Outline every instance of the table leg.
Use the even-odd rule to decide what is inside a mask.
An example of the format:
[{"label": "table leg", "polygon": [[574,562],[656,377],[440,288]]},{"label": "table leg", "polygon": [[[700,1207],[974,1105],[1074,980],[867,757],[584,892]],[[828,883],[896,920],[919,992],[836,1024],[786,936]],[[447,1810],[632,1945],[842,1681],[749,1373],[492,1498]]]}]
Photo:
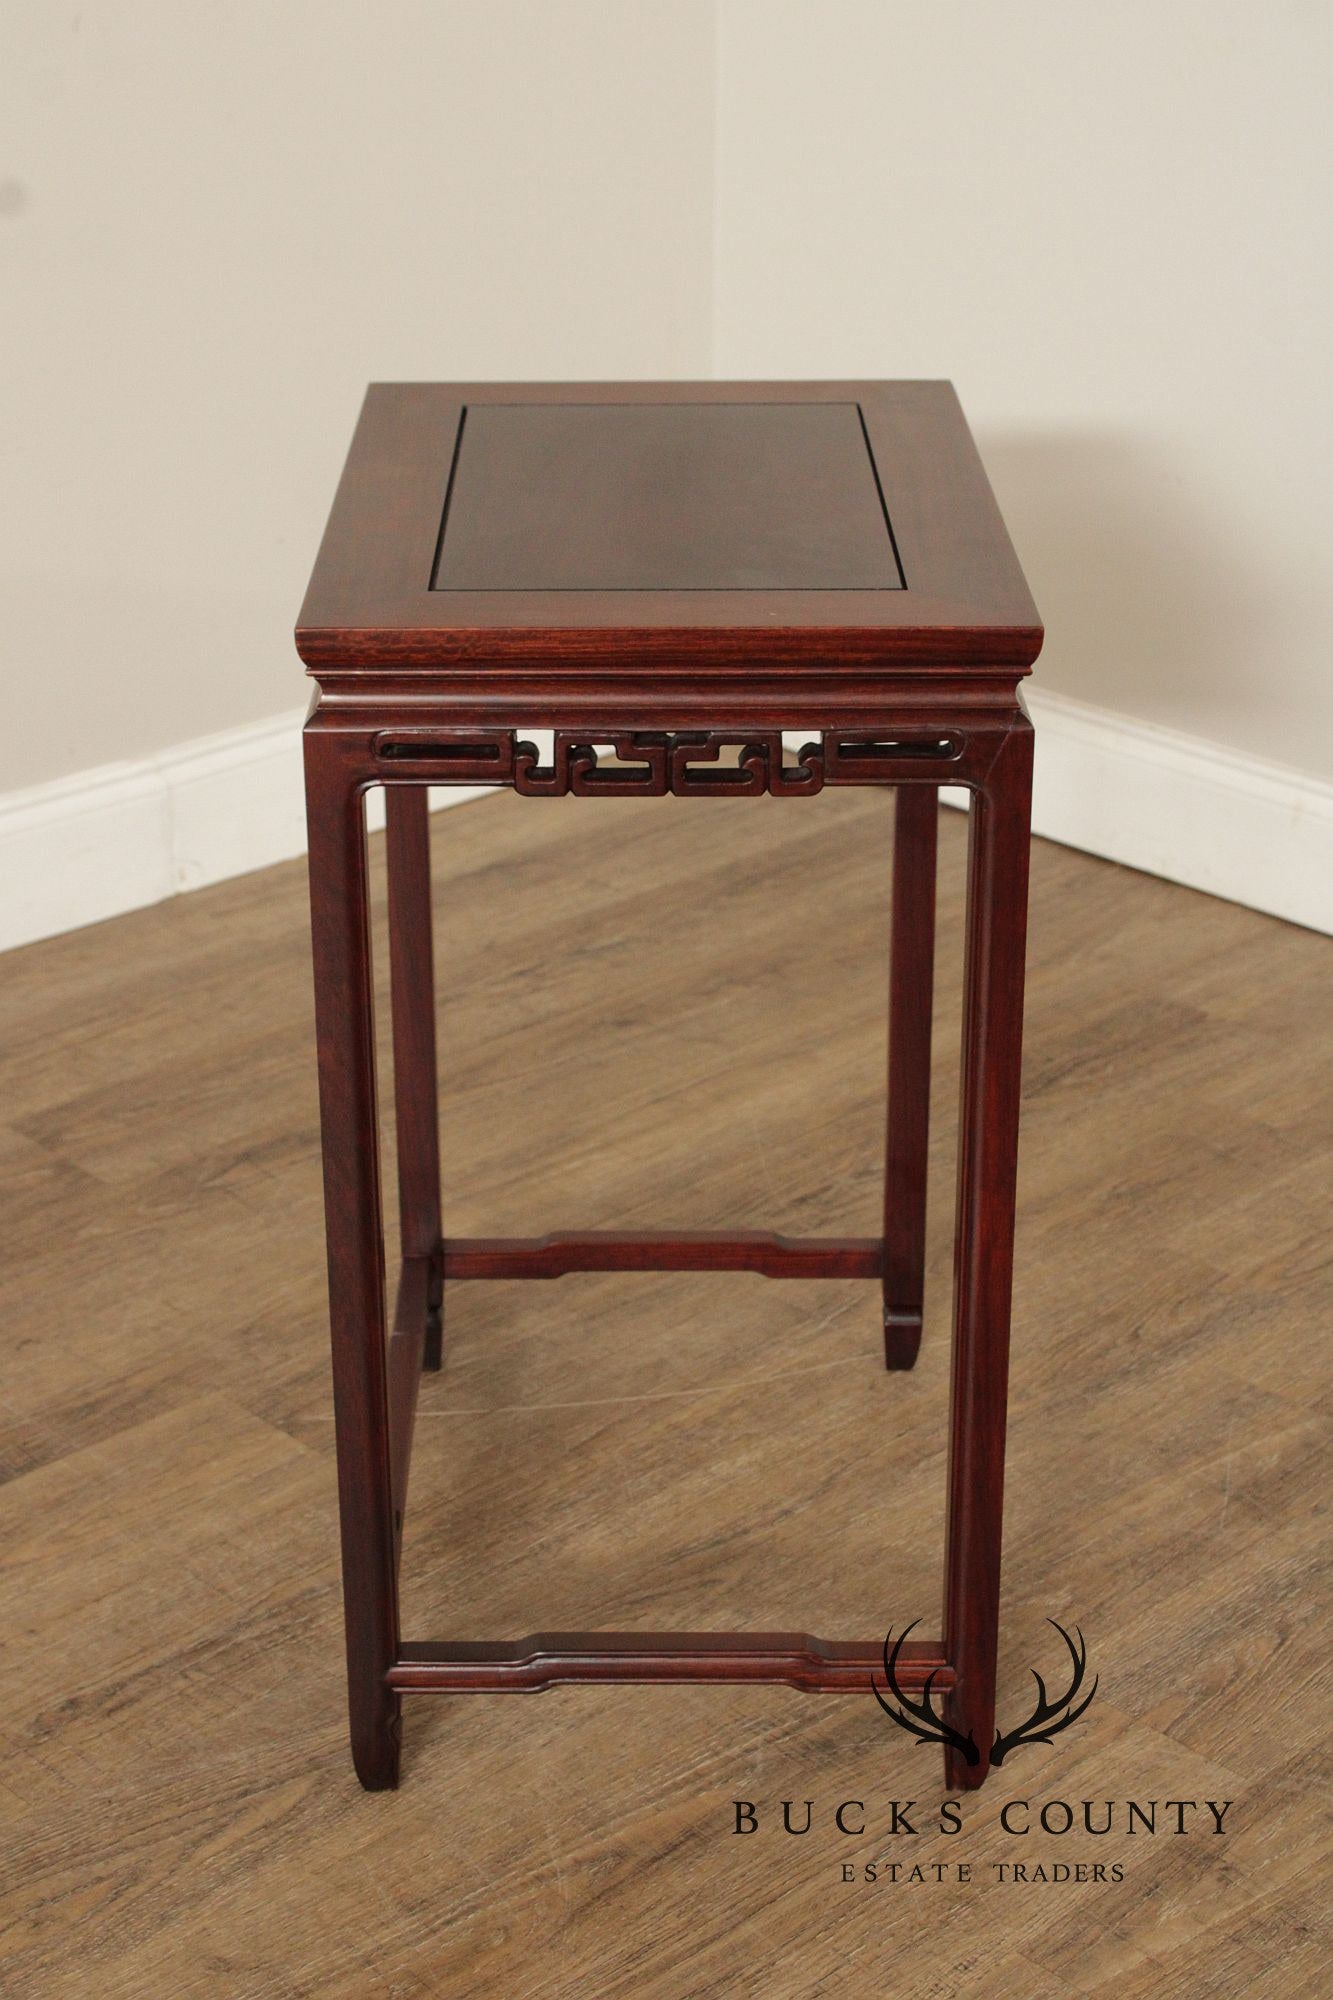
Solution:
[{"label": "table leg", "polygon": [[935,927],[938,794],[934,785],[900,785],[896,793],[892,895],[886,1167],[885,1178],[883,1304],[886,1368],[907,1369],[915,1364],[922,1333]]},{"label": "table leg", "polygon": [[357,1773],[366,1789],[389,1789],[397,1784],[401,1702],[384,1678],[397,1656],[399,1631],[387,1412],[383,1243],[379,1176],[367,863],[361,782],[337,735],[308,731],[305,739],[313,950],[337,1455],[352,1751]]},{"label": "table leg", "polygon": [[386,788],[386,832],[396,1131],[402,1255],[431,1258],[430,1292],[422,1366],[438,1370],[442,1355],[442,1294],[443,1280],[428,795],[425,785],[392,785]]},{"label": "table leg", "polygon": [[944,1652],[959,1677],[948,1703],[949,1721],[977,1745],[976,1764],[946,1749],[946,1783],[974,1789],[988,1772],[994,1725],[1008,1360],[1018,1135],[1033,738],[1025,717],[1006,734],[984,780],[973,796],[970,826],[954,1297],[954,1319],[944,1621]]}]

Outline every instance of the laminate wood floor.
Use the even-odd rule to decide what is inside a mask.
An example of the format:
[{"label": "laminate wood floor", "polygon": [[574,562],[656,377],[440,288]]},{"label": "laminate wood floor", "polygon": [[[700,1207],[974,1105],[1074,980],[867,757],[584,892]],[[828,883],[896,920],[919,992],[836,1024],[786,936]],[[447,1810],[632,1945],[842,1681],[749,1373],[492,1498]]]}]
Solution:
[{"label": "laminate wood floor", "polygon": [[[557,1690],[544,1696],[410,1699],[401,1792],[363,1796],[347,1759],[303,863],[292,863],[11,955],[0,963],[3,1393],[0,1990],[11,1996],[614,1996],[1311,1994],[1328,1988],[1328,1450],[1329,944],[1315,935],[1043,843],[1035,849],[1000,1702],[1009,1721],[1027,1710],[1033,1665],[1060,1672],[1052,1616],[1083,1627],[1101,1691],[1070,1734],[1017,1753],[942,1834],[940,1756],[893,1729],[870,1699],[762,1689]],[[680,1224],[873,1233],[880,1194],[890,800],[856,791],[805,802],[477,802],[434,819],[447,1225],[463,1234]],[[944,813],[927,1335],[915,1374],[882,1371],[874,1285],[617,1275],[448,1289],[445,1372],[422,1386],[405,1563],[407,1633],[513,1637],[541,1627],[783,1625],[850,1637],[938,1614],[964,819]],[[1014,1799],[1117,1802],[1113,1833],[1005,1832],[1000,1809]],[[1124,1831],[1127,1800],[1232,1800],[1222,1834]],[[815,1801],[810,1833],[782,1831],[781,1800]],[[928,1879],[860,1880],[865,1863],[897,1860]],[[840,1835],[832,1812],[864,1800],[864,1835]],[[916,1834],[890,1834],[891,1802],[913,1799]],[[759,1831],[735,1835],[733,1799],[757,1803]]]}]

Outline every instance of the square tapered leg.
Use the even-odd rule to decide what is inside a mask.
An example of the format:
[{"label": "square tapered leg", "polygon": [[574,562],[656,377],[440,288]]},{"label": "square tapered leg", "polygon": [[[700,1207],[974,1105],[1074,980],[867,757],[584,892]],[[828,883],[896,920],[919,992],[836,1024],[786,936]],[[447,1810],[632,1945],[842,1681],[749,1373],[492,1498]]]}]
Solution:
[{"label": "square tapered leg", "polygon": [[362,789],[337,737],[308,733],[305,742],[315,1000],[351,1738],[355,1768],[366,1789],[393,1788],[399,1775],[400,1699],[385,1680],[399,1647],[395,1525],[390,1476],[383,1247],[379,1169],[367,863]]},{"label": "square tapered leg", "polygon": [[1007,1390],[1019,1114],[1033,738],[1023,717],[1007,733],[973,797],[970,831],[954,1291],[954,1319],[944,1618],[945,1652],[959,1678],[949,1704],[949,1720],[976,1745],[975,1764],[953,1749],[946,1752],[947,1782],[970,1789],[982,1783],[988,1769],[994,1726]]},{"label": "square tapered leg", "polygon": [[938,821],[938,795],[934,786],[908,786],[896,791],[890,977],[887,1134],[885,1179],[883,1307],[886,1368],[907,1370],[916,1362],[922,1333],[928,1157]]},{"label": "square tapered leg", "polygon": [[386,838],[396,1131],[401,1244],[404,1259],[429,1259],[429,1296],[422,1366],[438,1371],[442,1360],[443,1279],[434,984],[428,791],[419,785],[386,787]]}]

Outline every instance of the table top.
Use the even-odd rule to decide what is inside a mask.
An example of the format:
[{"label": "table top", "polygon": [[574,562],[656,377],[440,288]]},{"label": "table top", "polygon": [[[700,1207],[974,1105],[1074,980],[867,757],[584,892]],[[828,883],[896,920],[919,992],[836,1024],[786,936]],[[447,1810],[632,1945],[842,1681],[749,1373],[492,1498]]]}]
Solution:
[{"label": "table top", "polygon": [[573,673],[826,669],[1026,673],[1041,646],[1041,627],[952,386],[942,382],[375,385],[368,391],[297,629],[298,651],[314,673],[516,670]]}]

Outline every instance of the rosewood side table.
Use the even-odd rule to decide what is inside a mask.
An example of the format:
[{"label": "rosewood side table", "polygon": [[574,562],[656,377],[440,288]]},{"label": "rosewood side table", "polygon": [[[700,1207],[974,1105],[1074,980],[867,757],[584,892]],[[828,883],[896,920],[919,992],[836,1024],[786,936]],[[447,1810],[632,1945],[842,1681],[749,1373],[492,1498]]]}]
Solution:
[{"label": "rosewood side table", "polygon": [[[296,632],[298,649],[318,685],[305,731],[317,1031],[352,1751],[365,1787],[396,1785],[403,1692],[540,1689],[563,1682],[777,1682],[808,1690],[868,1690],[883,1658],[881,1641],[833,1641],[797,1633],[547,1633],[514,1641],[405,1641],[399,1627],[398,1566],[419,1372],[439,1365],[445,1279],[554,1278],[572,1271],[748,1271],[774,1278],[858,1277],[881,1285],[887,1366],[911,1367],[921,1337],[937,808],[941,784],[971,789],[943,1637],[904,1648],[896,1677],[905,1689],[936,1689],[950,1727],[975,1740],[977,1762],[946,1748],[946,1781],[971,1788],[985,1777],[993,1726],[1033,734],[1018,693],[1043,633],[952,387],[936,382],[373,386],[368,392]],[[765,795],[795,803],[836,784],[895,789],[886,1187],[882,1238],[801,1240],[747,1231],[700,1236],[577,1233],[527,1240],[447,1237],[441,1230],[426,786],[503,783],[525,798]],[[363,793],[386,786],[392,1015],[402,1252],[393,1318],[386,1318]],[[530,730],[554,731],[548,758],[527,738]]]}]

